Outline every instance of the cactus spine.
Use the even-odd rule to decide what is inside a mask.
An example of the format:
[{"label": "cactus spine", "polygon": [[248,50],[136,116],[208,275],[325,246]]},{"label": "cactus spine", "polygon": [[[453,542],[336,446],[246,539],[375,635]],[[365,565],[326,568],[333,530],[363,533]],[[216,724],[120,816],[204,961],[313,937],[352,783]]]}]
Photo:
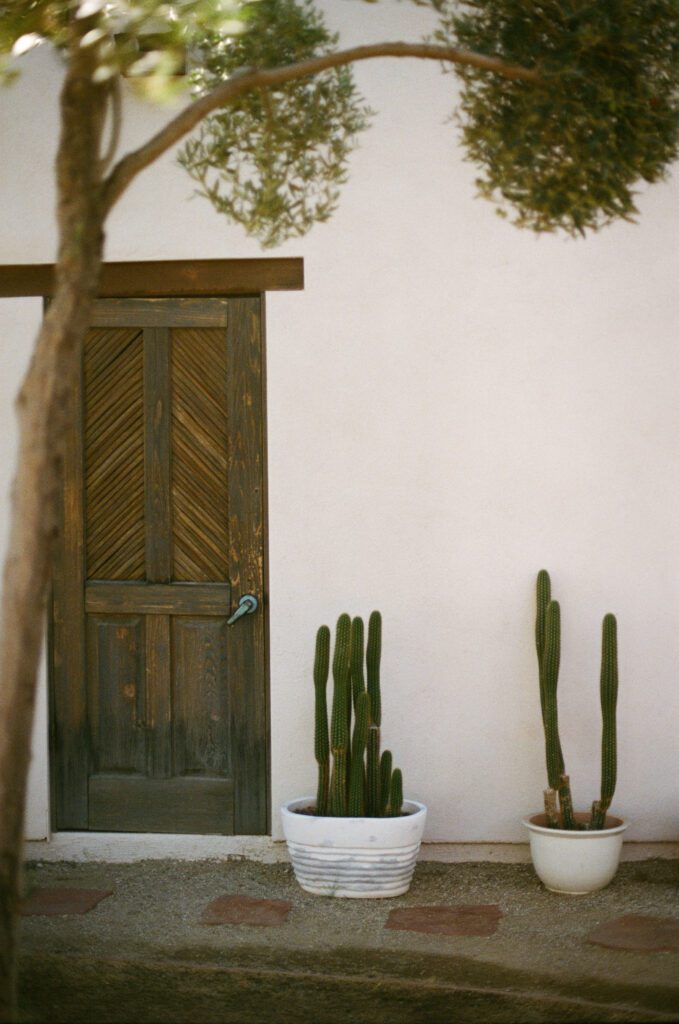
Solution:
[{"label": "cactus spine", "polygon": [[314,668],[315,704],[315,755],[318,766],[318,779],[316,813],[324,816],[328,811],[329,785],[329,741],[327,715],[327,701],[326,694],[329,670],[330,630],[325,624],[317,631]]},{"label": "cactus spine", "polygon": [[[574,830],[580,828],[603,829],[605,824],[605,815],[613,796],[616,778],[616,708],[618,683],[617,662],[617,638],[615,617],[609,614],[604,617],[602,631],[601,700],[603,721],[601,798],[592,805],[590,826],[579,826],[574,817],[569,777],[566,773],[558,729],[557,689],[560,657],[560,606],[551,596],[551,582],[547,571],[541,570],[538,575],[536,588],[537,608],[535,633],[538,658],[541,707],[545,738],[547,773],[550,788],[545,791],[545,811],[550,826]],[[560,811],[555,800],[558,793]]]},{"label": "cactus spine", "polygon": [[[369,618],[367,649],[364,644],[363,619],[342,614],[337,621],[334,653],[332,661],[333,693],[330,730],[328,734],[326,693],[330,661],[330,631],[326,625],[318,629],[314,664],[315,708],[315,754],[318,765],[318,785],[316,813],[334,816],[394,816],[403,812],[402,777],[399,769],[392,769],[392,754],[387,750],[380,756],[381,701],[379,672],[381,649],[381,615],[375,611]],[[332,753],[332,772],[329,766]]]}]

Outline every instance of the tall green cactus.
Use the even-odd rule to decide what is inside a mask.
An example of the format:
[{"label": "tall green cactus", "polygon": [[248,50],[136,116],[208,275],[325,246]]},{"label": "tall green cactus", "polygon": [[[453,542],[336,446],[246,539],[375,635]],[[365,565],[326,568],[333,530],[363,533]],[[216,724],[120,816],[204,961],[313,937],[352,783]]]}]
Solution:
[{"label": "tall green cactus", "polygon": [[389,816],[400,816],[403,800],[403,795],[402,774],[399,768],[395,768],[392,774],[389,799],[388,812]]},{"label": "tall green cactus", "polygon": [[[316,813],[332,816],[393,816],[402,813],[402,781],[400,769],[392,769],[392,755],[388,750],[380,757],[381,698],[380,690],[381,616],[375,610],[369,618],[367,648],[364,649],[364,624],[360,616],[351,620],[347,614],[340,615],[337,623],[334,654],[332,662],[333,694],[330,733],[328,738],[326,691],[330,658],[330,631],[326,625],[318,629],[314,664],[315,708],[315,754],[318,765],[318,787]],[[328,765],[332,753],[332,773]]]},{"label": "tall green cactus", "polygon": [[602,626],[602,651],[600,685],[600,694],[603,724],[602,733],[602,754],[601,793],[600,800],[593,802],[591,824],[592,829],[604,829],[606,812],[610,806],[615,791],[617,770],[616,711],[618,687],[617,644],[617,625],[615,616],[609,613],[604,618]]},{"label": "tall green cactus", "polygon": [[368,816],[380,816],[381,811],[380,749],[381,743],[381,701],[380,678],[381,642],[381,614],[374,610],[370,615],[368,627],[368,642],[366,655],[367,667],[367,685],[370,702],[371,717],[367,753],[367,791],[366,808]]},{"label": "tall green cactus", "polygon": [[318,766],[318,780],[316,810],[317,814],[324,815],[328,813],[329,783],[329,741],[327,715],[327,701],[326,696],[329,668],[330,640],[330,631],[327,625],[323,625],[317,631],[314,667],[315,704],[315,755]]},{"label": "tall green cactus", "polygon": [[550,601],[546,608],[544,629],[545,633],[542,662],[540,668],[540,676],[542,685],[543,717],[545,734],[547,771],[549,786],[553,789],[558,789],[560,778],[563,773],[563,761],[560,751],[560,741],[558,729],[558,714],[557,691],[560,662],[560,607],[558,601]]},{"label": "tall green cactus", "polygon": [[350,661],[353,703],[355,711],[358,697],[366,690],[364,668],[364,627],[363,620],[359,617],[353,617],[351,624],[351,652]]},{"label": "tall green cactus", "polygon": [[365,815],[365,790],[366,786],[364,761],[369,727],[370,699],[366,691],[362,691],[357,697],[355,709],[356,719],[352,738],[350,772],[348,814],[353,817],[360,817]]},{"label": "tall green cactus", "polygon": [[[561,806],[562,821],[565,828],[575,828],[573,815],[569,779],[564,773],[564,764],[558,728],[558,714],[557,691],[560,662],[560,640],[561,634],[559,602],[550,599],[544,611],[544,631],[541,662],[539,670],[543,708],[543,721],[545,734],[547,771],[550,789],[558,792]],[[548,590],[552,590],[547,576]]]},{"label": "tall green cactus", "polygon": [[340,616],[337,623],[335,646],[333,661],[333,680],[334,686],[331,725],[331,747],[333,758],[333,765],[330,792],[329,813],[334,816],[345,816],[347,811],[351,700],[350,685],[350,616],[345,613]]},{"label": "tall green cactus", "polygon": [[[538,575],[536,588],[537,606],[535,633],[538,658],[541,707],[545,738],[546,760],[549,789],[545,791],[545,806],[548,822],[551,826],[573,830],[581,828],[574,816],[569,778],[566,773],[558,729],[557,689],[560,659],[560,606],[551,596],[551,583],[548,572],[541,570]],[[616,731],[615,716],[618,687],[616,621],[613,615],[607,614],[603,621],[601,682],[601,701],[603,718],[601,799],[593,804],[591,820],[588,827],[592,829],[604,829],[606,811],[610,805],[615,787],[616,771]],[[556,794],[558,794],[560,813],[556,812]]]},{"label": "tall green cactus", "polygon": [[379,815],[382,816],[386,815],[389,803],[392,772],[392,766],[393,758],[390,750],[385,750],[382,754],[380,760],[380,792]]}]

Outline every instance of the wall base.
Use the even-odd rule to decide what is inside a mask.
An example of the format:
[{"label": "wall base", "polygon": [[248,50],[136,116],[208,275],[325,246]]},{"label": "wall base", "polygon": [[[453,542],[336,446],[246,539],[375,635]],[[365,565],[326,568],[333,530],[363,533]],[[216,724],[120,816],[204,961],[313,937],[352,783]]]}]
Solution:
[{"label": "wall base", "polygon": [[[265,863],[289,862],[286,843],[267,836],[237,836],[233,837],[122,833],[63,832],[53,834],[50,840],[25,842],[25,858],[32,861],[109,862],[132,862],[150,859],[207,860],[230,858],[242,858]],[[454,863],[471,862],[530,863],[528,843],[422,843],[419,860],[433,862]],[[679,842],[625,842],[623,846],[621,861],[635,861],[658,858],[679,860]]]}]

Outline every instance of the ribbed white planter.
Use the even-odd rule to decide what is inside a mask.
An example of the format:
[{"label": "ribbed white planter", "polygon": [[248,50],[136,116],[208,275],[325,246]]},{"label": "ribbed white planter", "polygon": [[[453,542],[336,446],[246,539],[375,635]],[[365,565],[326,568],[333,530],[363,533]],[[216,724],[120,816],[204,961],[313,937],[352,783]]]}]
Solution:
[{"label": "ribbed white planter", "polygon": [[354,898],[385,898],[406,893],[410,885],[425,825],[426,806],[414,801],[405,801],[403,807],[406,813],[399,817],[375,818],[327,817],[295,812],[314,806],[314,797],[293,800],[281,808],[283,829],[296,878],[303,889],[314,894]]},{"label": "ribbed white planter", "polygon": [[[605,829],[594,831],[576,831],[548,828],[546,814],[537,814],[523,821],[529,832],[530,852],[536,874],[549,890],[562,894],[583,895],[605,887],[613,878],[618,868],[626,822],[619,818],[607,816]],[[590,816],[579,812],[575,817],[585,821]]]}]

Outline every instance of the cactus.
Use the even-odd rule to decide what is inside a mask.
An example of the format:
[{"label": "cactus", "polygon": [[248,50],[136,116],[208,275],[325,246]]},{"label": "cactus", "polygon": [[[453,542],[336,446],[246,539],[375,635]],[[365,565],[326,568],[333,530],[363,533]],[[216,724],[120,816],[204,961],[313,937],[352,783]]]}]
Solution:
[{"label": "cactus", "polygon": [[[574,827],[569,781],[564,772],[564,764],[558,728],[558,713],[557,690],[560,660],[560,607],[558,602],[550,599],[544,611],[542,658],[539,670],[544,730],[545,734],[547,771],[550,789],[559,793],[563,823],[566,828]],[[551,801],[549,810],[546,803],[546,814],[550,817]]]},{"label": "cactus", "polygon": [[351,655],[350,660],[353,704],[355,711],[359,695],[365,691],[364,660],[364,627],[363,620],[359,617],[355,617],[351,623]]},{"label": "cactus", "polygon": [[[536,588],[537,606],[535,633],[538,659],[541,708],[545,738],[546,760],[549,789],[544,792],[546,817],[550,826],[572,830],[583,828],[600,829],[605,828],[605,815],[613,796],[616,778],[616,724],[615,717],[618,685],[616,621],[613,615],[605,615],[603,622],[601,677],[601,701],[603,721],[601,798],[592,805],[591,819],[588,826],[579,826],[574,816],[569,777],[566,773],[558,729],[557,689],[560,658],[560,606],[551,596],[551,582],[547,571],[541,570],[538,575]],[[559,808],[557,812],[557,793]]]},{"label": "cactus", "polygon": [[386,816],[389,801],[392,771],[392,762],[393,760],[391,751],[386,750],[381,754],[380,765],[380,793],[379,816]]},{"label": "cactus", "polygon": [[315,704],[315,755],[318,766],[318,780],[316,810],[319,815],[327,815],[329,790],[329,741],[327,717],[327,703],[326,694],[329,669],[330,629],[324,625],[317,631],[314,668]]},{"label": "cactus", "polygon": [[347,812],[349,751],[350,745],[350,716],[351,710],[350,687],[350,617],[345,613],[337,620],[335,650],[333,660],[333,679],[334,687],[331,724],[331,747],[333,758],[333,766],[330,790],[329,814],[335,816],[344,816]]},{"label": "cactus", "polygon": [[351,753],[349,795],[348,814],[353,817],[365,816],[365,778],[364,757],[366,748],[369,724],[370,698],[364,690],[358,695],[355,708],[356,718],[352,740]]},{"label": "cactus", "polygon": [[[318,766],[318,784],[316,814],[334,816],[394,816],[402,813],[403,798],[401,773],[398,768],[392,769],[392,753],[385,750],[380,759],[381,697],[380,691],[381,615],[376,610],[369,618],[367,648],[364,649],[364,626],[363,619],[342,614],[337,621],[334,655],[332,661],[333,692],[330,733],[328,737],[326,690],[330,663],[330,629],[325,625],[317,633],[314,667],[315,705],[315,755]],[[367,687],[363,663],[367,669]],[[332,754],[332,769],[330,773],[330,754]]]},{"label": "cactus", "polygon": [[402,773],[397,767],[392,773],[390,789],[388,813],[391,817],[399,816],[402,810],[403,798]]},{"label": "cactus", "polygon": [[604,618],[602,626],[602,652],[600,686],[600,694],[603,724],[602,733],[602,752],[601,795],[599,801],[595,801],[592,807],[591,829],[603,829],[605,825],[605,817],[615,792],[617,764],[616,729],[616,711],[618,684],[617,653],[617,625],[615,617],[609,613]]},{"label": "cactus", "polygon": [[381,614],[377,611],[373,611],[369,619],[368,632],[368,643],[366,655],[367,667],[367,684],[370,703],[371,715],[367,755],[367,793],[366,808],[368,816],[376,816],[380,815],[381,799],[380,765],[381,719],[380,666],[381,648]]}]

